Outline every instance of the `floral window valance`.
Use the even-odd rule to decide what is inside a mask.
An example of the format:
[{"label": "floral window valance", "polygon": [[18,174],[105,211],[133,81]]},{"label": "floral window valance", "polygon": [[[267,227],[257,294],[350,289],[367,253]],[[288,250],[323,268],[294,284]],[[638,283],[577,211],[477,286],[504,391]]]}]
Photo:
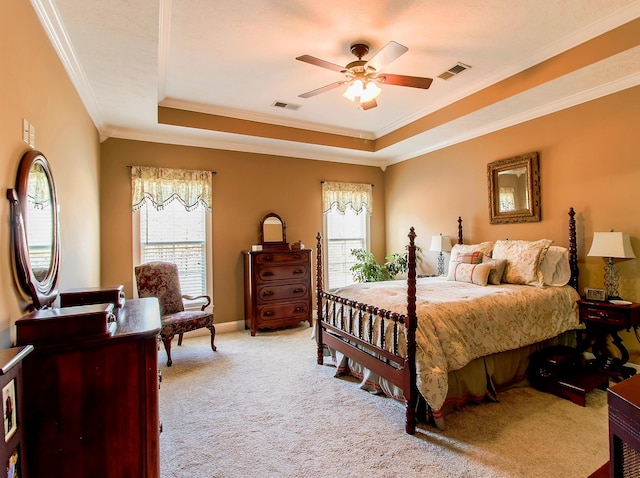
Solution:
[{"label": "floral window valance", "polygon": [[372,191],[373,186],[371,184],[357,183],[327,182],[322,182],[323,208],[323,213],[327,213],[335,206],[340,213],[344,214],[347,208],[351,208],[357,213],[365,211],[370,215],[373,211],[373,196]]},{"label": "floral window valance", "polygon": [[207,210],[211,210],[212,196],[211,180],[213,172],[209,171],[197,170],[188,170],[133,166],[131,170],[132,186],[132,210],[137,210],[148,200],[157,210],[161,210],[168,203],[174,200],[180,201],[185,207],[189,211],[203,205]]}]

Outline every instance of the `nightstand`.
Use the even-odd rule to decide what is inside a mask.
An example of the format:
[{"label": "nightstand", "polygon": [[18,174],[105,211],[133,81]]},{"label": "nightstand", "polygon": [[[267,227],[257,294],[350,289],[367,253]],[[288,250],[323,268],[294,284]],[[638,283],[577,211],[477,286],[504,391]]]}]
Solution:
[{"label": "nightstand", "polygon": [[[637,328],[640,324],[640,303],[634,303],[627,305],[618,305],[607,302],[595,301],[582,299],[578,300],[580,321],[584,323],[586,327],[580,347],[584,350],[590,346],[595,357],[593,365],[608,372],[613,378],[624,379],[636,373],[636,369],[623,365],[629,360],[629,354],[618,334],[619,331],[635,329],[637,334]],[[620,353],[620,357],[614,357],[608,349],[607,339],[610,334],[613,344]]]}]

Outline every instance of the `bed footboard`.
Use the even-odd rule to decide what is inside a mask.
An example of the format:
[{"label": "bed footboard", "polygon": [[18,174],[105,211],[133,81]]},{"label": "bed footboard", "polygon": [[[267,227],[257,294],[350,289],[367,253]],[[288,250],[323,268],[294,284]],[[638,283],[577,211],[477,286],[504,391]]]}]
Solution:
[{"label": "bed footboard", "polygon": [[322,236],[317,234],[317,319],[316,324],[317,358],[318,365],[324,362],[324,349],[328,347],[338,351],[402,389],[406,407],[405,422],[406,433],[414,434],[416,426],[416,410],[418,395],[415,370],[415,340],[416,320],[415,309],[416,272],[415,233],[412,227],[409,234],[408,261],[408,301],[407,314],[401,314],[350,300],[323,291],[322,268]]}]

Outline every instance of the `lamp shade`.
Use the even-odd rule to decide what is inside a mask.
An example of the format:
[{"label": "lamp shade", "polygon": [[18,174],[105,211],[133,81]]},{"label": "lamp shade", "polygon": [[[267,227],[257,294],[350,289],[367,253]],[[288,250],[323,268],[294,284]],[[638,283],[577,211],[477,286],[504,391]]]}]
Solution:
[{"label": "lamp shade", "polygon": [[591,247],[587,255],[589,256],[617,258],[631,259],[636,257],[632,248],[629,235],[621,232],[595,232]]},{"label": "lamp shade", "polygon": [[437,235],[439,236],[432,236],[431,244],[429,250],[432,251],[446,252],[450,251],[452,247],[451,240],[450,236]]}]

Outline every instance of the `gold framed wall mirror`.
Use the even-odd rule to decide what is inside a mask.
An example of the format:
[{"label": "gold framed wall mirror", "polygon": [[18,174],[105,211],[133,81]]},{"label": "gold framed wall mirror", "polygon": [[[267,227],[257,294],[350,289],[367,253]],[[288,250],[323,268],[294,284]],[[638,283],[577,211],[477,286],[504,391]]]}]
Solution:
[{"label": "gold framed wall mirror", "polygon": [[539,222],[541,218],[539,157],[537,152],[534,152],[489,163],[487,167],[490,224],[502,224],[532,222]]}]

